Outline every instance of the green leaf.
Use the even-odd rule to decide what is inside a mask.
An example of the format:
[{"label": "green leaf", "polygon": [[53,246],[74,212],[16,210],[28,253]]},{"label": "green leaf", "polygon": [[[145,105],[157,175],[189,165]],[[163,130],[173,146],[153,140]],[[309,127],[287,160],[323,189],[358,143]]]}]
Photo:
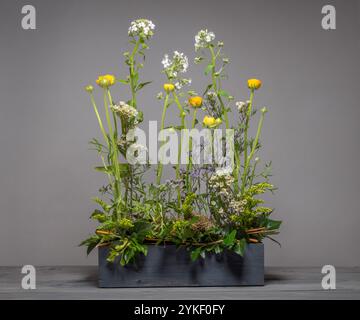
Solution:
[{"label": "green leaf", "polygon": [[203,94],[204,97],[205,95],[208,91],[209,91],[212,86],[212,84],[209,84],[206,88]]},{"label": "green leaf", "polygon": [[145,86],[151,83],[153,81],[148,81],[146,82],[141,83],[136,87],[135,91],[139,91],[140,90]]},{"label": "green leaf", "polygon": [[273,220],[269,219],[267,223],[267,229],[272,230],[274,230],[279,229],[280,225],[281,225],[282,221]]},{"label": "green leaf", "polygon": [[91,252],[97,245],[101,240],[101,238],[96,235],[94,235],[89,238],[81,242],[79,246],[83,246],[83,245],[87,246],[87,254],[88,256]]},{"label": "green leaf", "polygon": [[242,239],[236,243],[233,249],[235,253],[240,254],[238,255],[243,256],[245,252],[246,246],[246,241],[244,238]]},{"label": "green leaf", "polygon": [[144,116],[143,117],[143,112],[142,111],[138,111],[138,114],[137,119],[140,124],[143,120]]},{"label": "green leaf", "polygon": [[193,261],[197,260],[200,255],[201,251],[201,248],[200,247],[192,251],[190,257],[191,255],[191,260]]},{"label": "green leaf", "polygon": [[224,90],[220,90],[218,93],[219,95],[225,97],[229,97],[230,94],[226,91]]},{"label": "green leaf", "polygon": [[[127,176],[129,171],[129,164],[127,163],[119,163],[120,175],[122,178]],[[111,174],[114,172],[113,167],[112,165],[108,165],[106,168],[103,166],[99,166],[95,167],[96,172],[97,171],[106,173]]]},{"label": "green leaf", "polygon": [[233,245],[234,243],[237,231],[235,230],[234,229],[231,233],[227,234],[228,235],[224,238],[223,243],[224,245],[229,247]]},{"label": "green leaf", "polygon": [[208,64],[206,68],[205,69],[204,73],[206,74],[204,75],[208,75],[211,71],[213,69],[213,65],[212,64]]},{"label": "green leaf", "polygon": [[125,84],[129,84],[129,80],[121,79],[117,79],[118,82]]},{"label": "green leaf", "polygon": [[95,197],[91,199],[100,206],[101,206],[104,211],[108,213],[110,211],[111,207],[111,206],[106,203],[106,202],[101,199],[97,197]]},{"label": "green leaf", "polygon": [[215,246],[214,250],[216,254],[218,254],[222,252],[222,248],[218,245],[216,246]]},{"label": "green leaf", "polygon": [[91,214],[90,218],[96,220],[101,223],[105,222],[107,219],[107,217],[105,213],[97,209],[96,208],[92,214]]}]

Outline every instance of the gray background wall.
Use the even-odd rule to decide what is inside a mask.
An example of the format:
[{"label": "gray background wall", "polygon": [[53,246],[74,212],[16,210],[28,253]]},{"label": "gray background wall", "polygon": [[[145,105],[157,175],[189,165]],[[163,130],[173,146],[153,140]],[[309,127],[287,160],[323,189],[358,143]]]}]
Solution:
[{"label": "gray background wall", "polygon": [[[161,107],[154,97],[164,80],[160,62],[163,54],[175,49],[183,51],[193,60],[193,37],[200,28],[210,28],[225,44],[225,51],[232,60],[226,87],[238,99],[247,99],[246,79],[253,76],[261,78],[264,84],[256,97],[256,104],[270,109],[264,127],[262,159],[273,161],[273,181],[280,189],[268,200],[276,210],[274,217],[285,220],[279,239],[283,248],[266,241],[266,265],[312,265],[359,266],[360,219],[359,210],[360,151],[359,146],[360,126],[359,21],[360,1],[239,0],[165,1],[54,1],[26,1],[2,0],[0,6],[0,213],[0,265],[53,265],[96,264],[96,255],[86,257],[84,248],[76,247],[96,226],[87,219],[94,206],[90,200],[105,180],[91,168],[99,162],[96,153],[90,150],[87,143],[91,137],[100,136],[94,114],[83,86],[100,74],[107,72],[124,75],[122,53],[127,47],[127,29],[130,21],[139,17],[147,17],[156,23],[156,34],[151,44],[142,78],[154,80],[153,84],[145,89],[140,99],[140,105],[148,120],[160,119]],[[323,31],[320,25],[322,6],[329,3],[337,7],[337,31]],[[21,6],[32,3],[37,9],[37,31],[21,30]],[[201,67],[191,65],[190,72],[195,89],[200,89],[204,79]],[[123,98],[125,93],[116,89],[113,96]]]}]

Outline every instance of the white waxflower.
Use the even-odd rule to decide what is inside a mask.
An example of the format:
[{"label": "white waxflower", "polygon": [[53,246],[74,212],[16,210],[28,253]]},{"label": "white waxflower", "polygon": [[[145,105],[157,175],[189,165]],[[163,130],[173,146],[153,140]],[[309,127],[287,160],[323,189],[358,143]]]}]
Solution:
[{"label": "white waxflower", "polygon": [[233,171],[229,168],[218,168],[215,173],[218,176],[226,176],[231,174],[232,172]]},{"label": "white waxflower", "polygon": [[119,104],[110,106],[112,107],[110,108],[121,117],[131,120],[135,119],[134,124],[137,124],[138,111],[133,107],[129,105],[122,101],[120,101]]},{"label": "white waxflower", "polygon": [[247,105],[248,104],[242,101],[239,101],[234,104],[237,106],[239,112],[245,111],[244,110]]},{"label": "white waxflower", "polygon": [[195,37],[195,49],[197,50],[200,48],[204,48],[208,46],[208,44],[212,42],[215,38],[215,34],[212,32],[206,29],[204,30],[200,30]]},{"label": "white waxflower", "polygon": [[128,32],[129,36],[139,36],[139,37],[148,39],[152,37],[154,33],[155,26],[152,21],[145,19],[138,19],[136,20],[131,22]]}]

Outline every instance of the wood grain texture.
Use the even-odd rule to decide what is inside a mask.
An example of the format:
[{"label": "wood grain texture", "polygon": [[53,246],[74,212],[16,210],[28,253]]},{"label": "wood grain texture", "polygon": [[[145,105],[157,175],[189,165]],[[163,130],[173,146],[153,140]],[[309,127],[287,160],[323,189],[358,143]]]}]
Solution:
[{"label": "wood grain texture", "polygon": [[21,272],[21,267],[0,267],[0,299],[92,299],[96,300],[103,299],[126,299],[130,300],[137,299],[223,299],[322,299],[360,299],[360,267],[346,268],[336,268],[337,274],[337,283],[336,290],[326,291],[322,289],[321,284],[322,277],[321,266],[308,268],[301,268],[277,267],[265,268],[265,285],[261,287],[192,287],[170,288],[132,288],[110,289],[98,288],[97,282],[98,276],[98,266],[57,266],[36,267],[37,273],[37,290],[22,290],[21,285],[21,280],[24,275]]},{"label": "wood grain texture", "polygon": [[264,285],[264,248],[263,244],[248,244],[244,257],[232,252],[226,251],[218,255],[208,255],[203,259],[192,262],[188,251],[184,248],[178,248],[174,245],[158,246],[152,245],[148,246],[148,253],[146,257],[141,255],[137,261],[136,266],[132,265],[128,265],[124,267],[120,266],[119,262],[111,263],[106,261],[109,251],[109,247],[99,247],[99,287],[168,287],[199,286],[239,286]]}]

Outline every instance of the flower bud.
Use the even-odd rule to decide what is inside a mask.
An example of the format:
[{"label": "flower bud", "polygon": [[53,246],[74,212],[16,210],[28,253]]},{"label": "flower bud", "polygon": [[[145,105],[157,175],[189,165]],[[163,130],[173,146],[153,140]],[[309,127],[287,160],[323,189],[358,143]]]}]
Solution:
[{"label": "flower bud", "polygon": [[103,88],[107,88],[115,84],[115,77],[114,75],[106,74],[107,75],[103,75],[99,76],[96,82],[99,86]]},{"label": "flower bud", "polygon": [[94,89],[95,88],[91,85],[87,85],[85,88],[85,91],[89,92],[87,93],[92,93]]},{"label": "flower bud", "polygon": [[252,90],[256,90],[260,88],[262,84],[263,83],[259,80],[254,78],[253,79],[249,79],[247,82],[248,84],[248,88]]},{"label": "flower bud", "polygon": [[166,92],[168,93],[174,91],[175,87],[173,84],[169,83],[165,83],[163,87]]}]

